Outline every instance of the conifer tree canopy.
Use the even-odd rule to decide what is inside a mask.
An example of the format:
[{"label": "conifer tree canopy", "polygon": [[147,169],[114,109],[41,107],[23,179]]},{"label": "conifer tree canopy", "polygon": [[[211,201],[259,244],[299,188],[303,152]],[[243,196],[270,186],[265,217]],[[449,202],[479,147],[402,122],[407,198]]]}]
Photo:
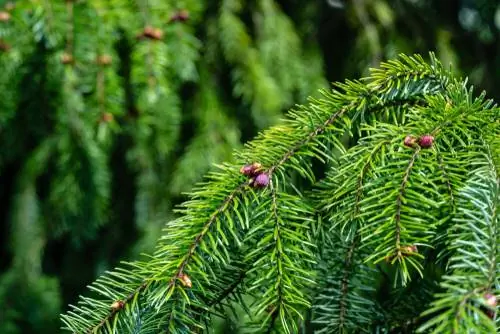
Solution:
[{"label": "conifer tree canopy", "polygon": [[[353,332],[361,330],[400,331],[411,329],[439,333],[496,332],[498,306],[500,230],[497,207],[500,200],[499,108],[483,94],[476,94],[466,81],[454,77],[431,55],[429,64],[419,56],[406,56],[384,63],[369,76],[359,80],[336,84],[333,90],[322,90],[322,97],[292,109],[283,123],[264,131],[235,154],[234,162],[221,165],[190,193],[190,199],[179,208],[180,217],[167,223],[154,253],[142,261],[127,263],[99,278],[90,288],[96,294],[83,297],[63,318],[66,329],[78,333],[154,333],[158,332],[185,333],[205,330],[214,316],[224,317],[234,305],[244,305],[247,317],[242,327],[244,331],[296,333],[309,321],[318,333]],[[326,175],[318,176],[312,170],[319,163],[326,167]],[[339,139],[346,134],[354,144],[348,147]]]},{"label": "conifer tree canopy", "polygon": [[115,334],[189,333],[500,333],[500,220],[500,109],[494,101],[500,97],[498,89],[500,6],[497,1],[359,0],[300,1],[296,0],[21,0],[0,2],[0,334],[42,333]]}]

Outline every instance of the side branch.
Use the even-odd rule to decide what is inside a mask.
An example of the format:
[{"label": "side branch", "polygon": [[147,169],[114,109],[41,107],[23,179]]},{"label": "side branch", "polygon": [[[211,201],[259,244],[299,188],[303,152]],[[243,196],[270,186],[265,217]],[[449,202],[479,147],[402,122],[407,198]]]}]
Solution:
[{"label": "side branch", "polygon": [[332,115],[321,125],[317,127],[314,131],[310,132],[308,136],[305,138],[297,141],[291,149],[285,153],[281,159],[274,165],[268,169],[269,176],[271,176],[275,169],[282,165],[296,153],[299,149],[310,141],[317,136],[325,131],[327,127],[344,114],[354,103],[352,103],[347,106],[341,109]]},{"label": "side branch", "polygon": [[404,174],[396,200],[396,204],[395,227],[396,231],[395,235],[395,239],[397,254],[397,258],[402,257],[400,241],[401,227],[401,218],[402,202],[410,174],[415,162],[417,157],[420,152],[421,148],[417,147],[414,152],[409,162]]},{"label": "side branch", "polygon": [[242,283],[245,278],[247,274],[247,270],[245,269],[240,272],[240,273],[236,280],[223,291],[213,300],[208,303],[208,306],[213,306],[221,302],[226,298],[237,288],[240,283]]},{"label": "side branch", "polygon": [[147,279],[137,288],[127,296],[127,297],[120,301],[121,304],[120,307],[112,308],[111,312],[104,318],[102,319],[100,323],[93,327],[89,328],[86,332],[86,334],[93,334],[97,332],[97,330],[104,326],[108,321],[112,320],[114,316],[120,312],[120,310],[124,308],[126,304],[130,302],[136,295],[140,293],[150,284],[151,280]]},{"label": "side branch", "polygon": [[[202,231],[198,234],[189,248],[187,253],[169,283],[169,287],[174,286],[176,280],[183,272],[185,267],[194,253],[199,243],[209,230],[210,227],[216,219],[218,215],[224,212],[229,204],[235,197],[239,193],[250,183],[246,181],[241,184],[227,196],[223,202],[211,216],[207,222],[203,227]],[[293,156],[301,147],[320,134],[324,132],[326,128],[347,111],[352,104],[350,104],[332,115],[321,125],[308,134],[304,139],[298,140],[292,148],[284,154],[282,158],[274,165],[268,169],[269,176],[271,177],[274,170],[280,166]],[[273,195],[273,204],[274,214],[277,218],[276,205],[276,199]]]},{"label": "side branch", "polygon": [[[201,232],[196,237],[190,246],[186,255],[173,276],[170,280],[168,285],[169,289],[174,286],[177,278],[181,276],[185,267],[202,239],[206,234],[218,215],[223,212],[235,197],[249,182],[244,182],[237,187],[234,191],[229,194],[223,202],[211,216],[210,218],[204,226]],[[98,329],[102,327],[123,309],[127,303],[131,301],[135,296],[143,291],[153,280],[153,278],[147,278],[140,286],[121,301],[121,306],[117,308],[112,309],[106,317],[102,319],[99,324],[87,330],[86,333],[89,334],[95,333]],[[230,290],[227,294],[231,292]]]},{"label": "side branch", "polygon": [[366,162],[363,167],[362,166],[361,172],[357,179],[357,187],[355,203],[355,207],[353,213],[352,218],[355,218],[358,214],[360,209],[359,204],[361,200],[362,195],[362,191],[364,178],[369,169],[370,166],[373,158],[380,150],[383,146],[385,144],[389,143],[388,141],[384,141],[380,143],[379,143],[370,154]]},{"label": "side branch", "polygon": [[275,222],[275,245],[277,249],[276,257],[277,273],[277,291],[278,297],[277,306],[272,310],[272,314],[271,321],[268,328],[267,333],[271,333],[277,318],[280,313],[280,309],[282,306],[283,297],[282,276],[282,262],[283,252],[281,239],[281,235],[279,217],[277,210],[277,196],[273,181],[271,178],[270,183],[270,188],[272,199],[272,214],[274,218]]},{"label": "side branch", "polygon": [[[173,287],[177,278],[181,276],[185,267],[202,239],[206,234],[218,215],[223,212],[238,193],[248,185],[248,182],[244,182],[229,194],[223,202],[211,216],[210,218],[204,226],[202,230],[196,237],[190,246],[186,255],[173,276],[170,280],[168,285],[169,289]],[[121,307],[113,309],[110,312],[99,324],[87,330],[86,333],[89,334],[95,333],[95,331],[103,326],[124,308],[125,305],[133,299],[136,295],[140,293],[152,282],[153,278],[148,278],[138,288],[128,295],[125,299],[121,300]]]},{"label": "side branch", "polygon": [[444,162],[442,157],[439,153],[437,157],[439,167],[443,175],[443,178],[446,184],[449,193],[452,209],[453,210],[455,210],[455,199],[450,179],[444,165]]},{"label": "side branch", "polygon": [[208,232],[211,226],[214,222],[219,214],[223,213],[233,200],[250,182],[246,181],[242,183],[226,197],[222,204],[221,204],[211,216],[207,222],[203,227],[202,231],[196,236],[194,240],[190,246],[186,255],[176,271],[173,277],[170,279],[169,286],[170,287],[174,286],[177,278],[180,277],[193,254],[202,239]]},{"label": "side branch", "polygon": [[357,249],[358,244],[358,234],[357,232],[349,248],[346,255],[344,273],[341,282],[341,298],[339,304],[340,308],[339,323],[339,327],[343,328],[346,320],[347,310],[347,305],[346,300],[349,289],[349,277],[351,274],[351,269],[355,250]]}]

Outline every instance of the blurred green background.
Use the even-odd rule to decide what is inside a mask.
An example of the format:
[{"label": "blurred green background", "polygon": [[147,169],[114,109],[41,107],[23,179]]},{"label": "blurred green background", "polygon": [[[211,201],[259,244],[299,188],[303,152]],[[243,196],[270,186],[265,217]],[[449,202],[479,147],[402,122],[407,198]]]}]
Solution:
[{"label": "blurred green background", "polygon": [[497,100],[500,95],[500,5],[497,0],[348,0],[172,0],[22,0],[0,2],[0,333],[59,333],[59,316],[100,273],[117,265],[120,260],[133,259],[152,249],[165,221],[173,217],[172,208],[186,198],[185,194],[216,163],[231,159],[231,152],[264,128],[277,123],[284,112],[333,81],[358,78],[368,73],[369,68],[400,53],[426,53],[434,51],[440,60]]}]

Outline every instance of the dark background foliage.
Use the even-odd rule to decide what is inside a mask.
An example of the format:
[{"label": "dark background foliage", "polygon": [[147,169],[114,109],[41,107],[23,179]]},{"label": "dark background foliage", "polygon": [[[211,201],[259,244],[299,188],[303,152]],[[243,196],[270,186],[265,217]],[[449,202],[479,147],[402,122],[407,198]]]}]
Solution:
[{"label": "dark background foliage", "polygon": [[[115,15],[96,17],[96,10],[106,1],[73,2],[72,24],[66,25],[68,3],[33,1],[3,2],[0,19],[0,165],[0,333],[57,333],[60,326],[58,315],[103,271],[152,248],[164,222],[173,216],[172,207],[185,199],[181,192],[189,190],[213,164],[231,159],[231,151],[255,136],[261,129],[277,122],[280,114],[330,82],[363,76],[372,67],[399,54],[436,52],[438,58],[498,101],[500,96],[500,5],[494,0],[435,1],[415,0],[329,0],[304,2],[300,0],[259,1],[180,1],[175,5],[150,9],[145,1],[111,1]],[[163,44],[138,39],[136,35],[149,25],[163,28]],[[112,66],[96,66],[92,58],[102,54],[112,55]],[[189,19],[169,22],[183,7]],[[69,54],[75,58],[75,64],[61,64],[61,58]],[[100,75],[106,76],[105,91],[99,90]],[[152,47],[156,58],[150,59]],[[150,92],[155,102],[147,100]]]}]

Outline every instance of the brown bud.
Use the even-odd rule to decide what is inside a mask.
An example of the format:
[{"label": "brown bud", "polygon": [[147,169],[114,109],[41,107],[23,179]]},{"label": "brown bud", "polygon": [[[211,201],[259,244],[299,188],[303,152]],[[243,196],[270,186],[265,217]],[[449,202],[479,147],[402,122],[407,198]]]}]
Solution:
[{"label": "brown bud", "polygon": [[143,31],[143,33],[139,36],[142,37],[143,37],[155,40],[160,40],[163,38],[163,34],[162,30],[150,26],[146,26]]},{"label": "brown bud", "polygon": [[97,64],[105,66],[110,65],[112,62],[112,57],[110,55],[104,54],[99,56],[98,56],[96,61],[97,63]]},{"label": "brown bud", "polygon": [[192,287],[192,282],[187,274],[181,273],[178,276],[181,281],[181,282],[183,285],[184,286],[190,288]]},{"label": "brown bud", "polygon": [[186,10],[181,10],[178,14],[179,20],[183,22],[188,20],[189,18],[189,12]]},{"label": "brown bud", "polygon": [[262,166],[260,163],[253,162],[255,163],[245,165],[240,168],[240,173],[241,173],[247,176],[255,176],[260,170]]},{"label": "brown bud", "polygon": [[418,144],[423,148],[428,148],[432,147],[433,143],[434,137],[430,135],[422,135],[424,136],[420,137]]},{"label": "brown bud", "polygon": [[409,135],[405,137],[404,141],[404,145],[408,147],[413,147],[417,140],[416,139],[416,138],[410,135]]},{"label": "brown bud", "polygon": [[101,117],[101,121],[105,123],[109,123],[109,122],[113,121],[114,117],[113,114],[109,113],[110,112],[107,112],[103,113]]},{"label": "brown bud", "polygon": [[63,53],[61,57],[61,62],[64,64],[72,64],[74,61],[73,56],[71,54],[67,53]]},{"label": "brown bud", "polygon": [[144,36],[150,36],[154,34],[154,28],[150,26],[146,26],[143,31]]},{"label": "brown bud", "polygon": [[8,12],[4,11],[0,11],[0,22],[6,22],[10,20],[11,16]]},{"label": "brown bud", "polygon": [[396,258],[402,258],[410,256],[415,253],[418,253],[418,249],[416,245],[410,245],[406,246],[403,246],[397,250],[390,254],[385,257],[385,261],[387,262],[391,262],[392,261]]},{"label": "brown bud", "polygon": [[111,308],[113,311],[117,311],[122,309],[124,306],[124,302],[122,300],[118,300],[114,302],[113,302],[111,306]]},{"label": "brown bud", "polygon": [[157,28],[155,28],[153,32],[153,35],[154,39],[159,40],[161,40],[163,37],[163,31]]}]

